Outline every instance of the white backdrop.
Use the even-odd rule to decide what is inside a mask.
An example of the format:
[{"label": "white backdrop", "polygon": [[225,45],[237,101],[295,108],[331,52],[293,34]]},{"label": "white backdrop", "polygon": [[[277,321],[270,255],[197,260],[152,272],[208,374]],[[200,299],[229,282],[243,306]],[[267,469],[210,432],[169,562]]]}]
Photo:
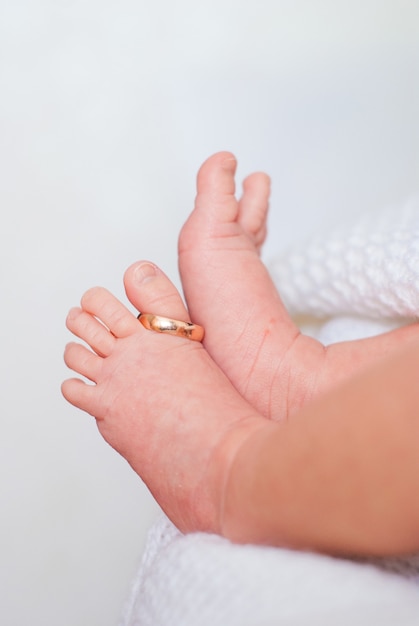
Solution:
[{"label": "white backdrop", "polygon": [[239,158],[239,177],[254,169],[265,169],[273,178],[271,229],[266,256],[348,216],[402,201],[419,188],[419,3],[415,0],[159,0],[0,0],[0,100],[1,314],[0,563],[0,621],[8,626],[114,626],[142,549],[145,533],[157,510],[146,489],[124,461],[102,441],[91,418],[66,405],[58,389],[67,372],[62,362],[63,345],[70,338],[63,325],[66,313],[86,288],[100,283],[123,297],[121,277],[126,266],[141,257],[155,261],[178,283],[176,260],[177,233],[193,204],[195,174],[202,160],[219,149],[232,149]]}]

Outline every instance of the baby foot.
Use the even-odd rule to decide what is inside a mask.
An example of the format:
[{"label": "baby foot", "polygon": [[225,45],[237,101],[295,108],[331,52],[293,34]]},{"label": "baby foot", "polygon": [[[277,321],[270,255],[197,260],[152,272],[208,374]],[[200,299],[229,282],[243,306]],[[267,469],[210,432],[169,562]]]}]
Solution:
[{"label": "baby foot", "polygon": [[188,308],[193,319],[206,328],[205,347],[239,392],[263,415],[279,419],[291,414],[316,395],[351,375],[363,365],[368,365],[402,343],[418,336],[419,327],[414,325],[370,339],[342,343],[326,348],[315,340],[301,334],[289,316],[266,269],[259,256],[259,251],[265,237],[269,194],[269,178],[263,173],[254,173],[244,181],[242,199],[236,200],[234,179],[236,161],[231,153],[217,153],[204,163],[198,174],[195,209],[182,229],[179,240],[179,268]]},{"label": "baby foot", "polygon": [[322,359],[324,351],[321,345],[307,337],[303,337],[287,313],[272,281],[259,256],[260,248],[265,238],[270,186],[269,178],[263,173],[252,174],[243,182],[243,194],[240,200],[236,201],[234,177],[237,160],[229,153],[219,153],[207,160],[198,174],[196,203],[195,208],[182,230],[179,240],[179,267],[188,308],[194,320],[206,328],[205,347],[242,395],[265,416],[283,416],[302,405],[312,395],[317,371],[312,365]]},{"label": "baby foot", "polygon": [[[71,404],[95,416],[100,433],[109,444],[122,454],[145,482],[156,499],[172,520],[182,531],[199,530],[220,531],[220,511],[225,481],[237,451],[243,441],[265,422],[240,396],[200,343],[147,330],[125,306],[104,288],[94,288],[84,294],[80,308],[71,309],[67,319],[67,328],[88,345],[69,343],[65,351],[65,361],[68,367],[92,383],[72,378],[62,384],[63,395]],[[133,264],[125,273],[125,287],[129,299],[137,309],[187,321],[188,314],[175,287],[161,271],[149,262]]]}]

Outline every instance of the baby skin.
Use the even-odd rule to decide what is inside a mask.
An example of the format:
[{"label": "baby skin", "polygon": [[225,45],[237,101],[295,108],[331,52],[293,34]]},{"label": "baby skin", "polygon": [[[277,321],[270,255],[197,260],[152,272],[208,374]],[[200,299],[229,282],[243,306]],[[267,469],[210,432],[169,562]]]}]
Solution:
[{"label": "baby skin", "polygon": [[[419,434],[409,412],[416,404],[406,406],[406,442],[396,439],[404,417],[394,422],[389,414],[385,440],[372,464],[370,451],[377,448],[377,424],[368,417],[383,414],[391,403],[373,406],[383,387],[383,375],[393,380],[384,386],[387,393],[409,397],[406,391],[416,387],[408,375],[416,369],[417,326],[363,341],[337,345],[327,348],[300,333],[287,314],[258,254],[265,235],[269,183],[265,174],[254,174],[245,181],[243,196],[238,203],[234,197],[235,159],[225,152],[210,158],[199,171],[196,207],[182,231],[179,244],[180,268],[189,310],[168,278],[154,264],[139,261],[128,269],[123,280],[128,299],[136,310],[201,323],[207,332],[203,344],[146,330],[123,304],[103,288],[93,288],[83,295],[80,306],[69,311],[67,328],[87,345],[69,343],[64,353],[67,366],[91,383],[73,377],[62,384],[63,396],[75,406],[93,415],[104,439],[127,459],[173,522],[184,532],[200,530],[219,533],[238,541],[254,541],[338,552],[396,552],[416,545],[419,511],[406,511],[417,484],[401,489],[409,476],[419,476],[416,448],[412,447]],[[391,457],[399,458],[401,444],[405,447],[403,472],[392,493],[406,495],[406,501],[394,503],[382,486]],[[414,344],[415,351],[396,363],[401,380],[369,369],[387,353],[392,359],[396,347],[409,349]],[[338,419],[333,412],[343,395],[350,414],[340,410]],[[353,382],[353,372],[362,366],[367,373],[364,380]],[[341,501],[344,488],[362,501]],[[323,492],[313,491],[313,478],[317,473]],[[361,399],[358,407],[348,403],[356,392]],[[382,535],[376,530],[381,519],[388,520]],[[360,481],[367,486],[359,495],[355,489]],[[409,538],[395,545],[390,539]],[[311,467],[309,479],[302,468]],[[293,517],[284,516],[284,509],[292,512]],[[396,520],[392,514],[393,508],[399,512]],[[296,419],[284,420],[296,412]],[[326,511],[329,527],[323,523]],[[349,387],[340,387],[346,378]],[[288,497],[293,505],[287,509]],[[408,518],[409,528],[402,526]]]},{"label": "baby skin", "polygon": [[[105,289],[98,287],[87,291],[82,298],[81,307],[71,309],[67,318],[67,328],[90,347],[73,342],[66,346],[64,359],[68,367],[95,384],[89,384],[79,379],[67,379],[62,386],[63,395],[71,404],[95,416],[101,436],[125,458],[145,482],[160,505],[181,530],[209,530],[221,533],[221,506],[225,481],[237,449],[248,436],[266,422],[237,392],[200,343],[145,329],[125,306]],[[145,312],[151,311],[177,319],[188,320],[188,313],[175,287],[157,267],[147,262],[139,262],[130,267],[125,274],[124,281],[128,297],[136,309]]]},{"label": "baby skin", "polygon": [[191,318],[206,329],[205,348],[241,394],[265,417],[283,419],[302,407],[319,393],[332,387],[364,366],[368,366],[398,346],[419,336],[419,326],[410,326],[366,340],[339,343],[325,349],[323,345],[301,333],[288,314],[259,255],[267,230],[266,226],[270,188],[270,180],[265,173],[254,173],[244,180],[242,197],[237,200],[235,196],[235,180],[236,160],[231,153],[221,152],[209,158],[200,169],[197,180],[197,195],[194,210],[181,231],[179,242],[179,267],[187,305]]}]

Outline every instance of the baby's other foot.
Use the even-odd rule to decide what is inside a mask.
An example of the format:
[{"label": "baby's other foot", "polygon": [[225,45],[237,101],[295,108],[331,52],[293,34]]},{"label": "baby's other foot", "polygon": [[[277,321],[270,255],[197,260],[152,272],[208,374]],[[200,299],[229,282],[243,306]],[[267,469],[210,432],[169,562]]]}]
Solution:
[{"label": "baby's other foot", "polygon": [[269,191],[269,178],[264,174],[254,173],[244,181],[242,198],[236,201],[234,180],[236,161],[232,154],[224,152],[214,155],[203,164],[198,175],[196,204],[194,210],[183,228],[179,240],[179,264],[182,282],[190,314],[206,330],[205,347],[230,380],[248,402],[265,416],[280,419],[293,413],[315,396],[351,376],[362,367],[370,365],[419,335],[419,325],[415,324],[371,338],[334,344],[326,348],[316,340],[301,334],[289,316],[258,253],[265,236]]},{"label": "baby's other foot", "polygon": [[[87,378],[91,383],[75,378],[67,380],[62,385],[62,393],[71,404],[95,416],[100,433],[109,444],[122,454],[145,482],[156,499],[172,520],[182,530],[204,530],[219,532],[224,485],[230,466],[241,443],[265,421],[240,396],[199,342],[147,330],[125,306],[104,288],[93,288],[83,296],[80,307],[71,310],[67,319],[67,328],[87,344],[71,343],[65,349],[65,362],[76,374]],[[150,263],[137,263],[128,269],[125,276],[125,288],[131,303],[140,311],[188,321],[188,314],[175,287],[160,270]]]},{"label": "baby's other foot", "polygon": [[286,311],[266,268],[259,257],[260,248],[265,238],[270,186],[268,175],[261,173],[254,173],[244,180],[241,200],[235,198],[235,180],[236,160],[232,154],[224,152],[209,158],[199,170],[195,208],[182,230],[179,240],[179,267],[186,300],[191,316],[206,329],[205,347],[242,395],[265,416],[281,418],[300,407],[312,395],[319,364],[323,357],[323,347],[312,339],[302,336]]}]

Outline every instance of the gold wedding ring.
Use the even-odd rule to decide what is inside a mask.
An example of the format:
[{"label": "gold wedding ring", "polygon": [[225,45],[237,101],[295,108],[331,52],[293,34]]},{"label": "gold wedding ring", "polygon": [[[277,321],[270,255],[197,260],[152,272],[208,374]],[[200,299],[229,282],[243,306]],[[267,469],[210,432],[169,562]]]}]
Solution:
[{"label": "gold wedding ring", "polygon": [[146,329],[162,333],[170,334],[188,339],[194,341],[202,342],[204,335],[204,328],[190,322],[181,321],[149,313],[140,313],[137,318]]}]

